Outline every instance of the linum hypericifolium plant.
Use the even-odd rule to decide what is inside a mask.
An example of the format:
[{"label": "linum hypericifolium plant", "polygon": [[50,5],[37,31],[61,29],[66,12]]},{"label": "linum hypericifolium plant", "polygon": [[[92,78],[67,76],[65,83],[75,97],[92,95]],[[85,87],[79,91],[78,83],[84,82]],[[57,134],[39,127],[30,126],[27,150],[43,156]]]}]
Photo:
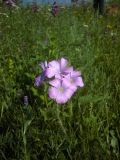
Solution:
[{"label": "linum hypericifolium plant", "polygon": [[74,70],[73,66],[68,66],[68,61],[64,58],[60,58],[62,59],[55,60],[48,62],[47,61],[40,63],[40,67],[42,67],[42,74],[36,77],[35,80],[34,84],[36,87],[40,87],[45,80],[48,79],[49,88],[48,89],[48,93],[49,97],[55,101],[59,104],[63,104],[69,101],[70,99],[74,94],[77,90],[78,88],[82,88],[84,85],[83,79],[82,79],[80,71],[78,71]]}]

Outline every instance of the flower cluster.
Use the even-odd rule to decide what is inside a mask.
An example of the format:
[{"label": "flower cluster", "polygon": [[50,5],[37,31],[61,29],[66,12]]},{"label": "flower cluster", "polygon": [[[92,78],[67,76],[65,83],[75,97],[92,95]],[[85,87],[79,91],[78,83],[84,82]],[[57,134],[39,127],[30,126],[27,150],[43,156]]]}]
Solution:
[{"label": "flower cluster", "polygon": [[35,80],[35,86],[40,86],[42,82],[43,82],[45,78],[49,78],[49,84],[50,86],[48,90],[49,97],[57,102],[57,103],[62,104],[66,103],[72,96],[76,91],[78,87],[83,87],[84,85],[83,80],[79,71],[74,70],[72,66],[69,67],[68,65],[68,61],[66,59],[62,58],[58,60],[54,60],[48,63],[45,60],[45,62],[40,64],[40,67],[41,65],[43,71],[41,75],[36,77]]}]

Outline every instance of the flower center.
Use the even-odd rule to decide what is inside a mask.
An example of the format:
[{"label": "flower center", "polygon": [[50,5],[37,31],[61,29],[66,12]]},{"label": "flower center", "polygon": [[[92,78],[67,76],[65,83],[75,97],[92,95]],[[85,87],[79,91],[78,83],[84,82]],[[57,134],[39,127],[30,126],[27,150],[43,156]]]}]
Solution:
[{"label": "flower center", "polygon": [[63,86],[62,88],[61,86],[59,89],[60,92],[63,92],[64,90]]},{"label": "flower center", "polygon": [[74,83],[74,79],[72,78],[70,78],[70,82],[73,83]]}]

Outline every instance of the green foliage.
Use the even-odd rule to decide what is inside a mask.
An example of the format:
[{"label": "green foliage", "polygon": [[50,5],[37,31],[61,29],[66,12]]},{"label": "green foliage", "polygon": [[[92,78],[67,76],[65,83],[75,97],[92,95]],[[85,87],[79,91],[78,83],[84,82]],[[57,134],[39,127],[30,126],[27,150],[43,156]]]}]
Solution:
[{"label": "green foliage", "polygon": [[[39,12],[33,13],[30,8],[8,9],[10,8],[0,8],[0,16],[0,90],[0,116],[1,120],[0,125],[0,160],[37,160],[41,159],[46,160],[118,160],[120,159],[120,145],[119,147],[120,138],[120,69],[119,65],[120,61],[120,56],[119,52],[120,48],[120,26],[119,15],[104,17],[94,17],[92,11],[89,7],[85,8],[72,7],[61,9],[57,17],[53,17],[49,12],[47,7],[41,9]],[[41,73],[39,62],[46,60],[50,61],[50,60],[63,57],[67,58],[74,67],[81,71],[84,79],[85,85],[83,89],[78,90],[68,103],[64,105],[58,105],[50,99],[47,94],[47,86],[44,82],[39,88],[34,87],[34,79],[36,75]],[[28,96],[29,105],[24,105],[23,100],[23,96]]]}]

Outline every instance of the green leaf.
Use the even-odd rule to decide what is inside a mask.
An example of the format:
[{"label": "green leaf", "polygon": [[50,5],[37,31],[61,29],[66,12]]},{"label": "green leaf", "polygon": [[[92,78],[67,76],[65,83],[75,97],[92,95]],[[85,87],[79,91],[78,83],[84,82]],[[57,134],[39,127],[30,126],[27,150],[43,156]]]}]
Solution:
[{"label": "green leaf", "polygon": [[31,79],[34,79],[35,76],[33,75],[35,74],[25,73],[26,76]]},{"label": "green leaf", "polygon": [[40,95],[40,98],[43,102],[45,98],[43,95]]},{"label": "green leaf", "polygon": [[26,143],[26,137],[23,133],[23,142],[25,147],[26,145],[27,141]]},{"label": "green leaf", "polygon": [[32,91],[34,96],[39,96],[37,89],[36,89],[33,87],[31,87],[31,91]]},{"label": "green leaf", "polygon": [[24,124],[24,128],[23,133],[25,136],[28,126],[31,124],[32,120],[27,120]]},{"label": "green leaf", "polygon": [[40,109],[41,114],[44,118],[45,121],[48,119],[46,111],[42,109]]},{"label": "green leaf", "polygon": [[105,99],[109,99],[109,96],[105,95],[107,96],[95,96],[91,95],[87,95],[85,96],[81,96],[80,99],[81,103],[85,103],[92,102],[97,103],[95,102],[103,101]]},{"label": "green leaf", "polygon": [[111,140],[111,146],[114,148],[116,148],[118,144],[117,138],[115,137],[114,136]]}]

